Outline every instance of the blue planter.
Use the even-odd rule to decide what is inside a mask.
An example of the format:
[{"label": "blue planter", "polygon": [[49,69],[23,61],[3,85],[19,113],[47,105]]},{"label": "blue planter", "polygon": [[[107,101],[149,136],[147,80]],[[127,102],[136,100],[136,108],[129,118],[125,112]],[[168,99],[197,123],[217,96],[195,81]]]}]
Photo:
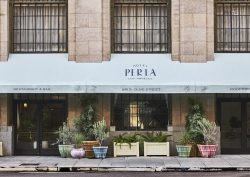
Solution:
[{"label": "blue planter", "polygon": [[108,147],[106,146],[101,146],[99,147],[93,147],[94,155],[95,153],[95,158],[100,159],[101,159],[105,158],[107,153]]}]

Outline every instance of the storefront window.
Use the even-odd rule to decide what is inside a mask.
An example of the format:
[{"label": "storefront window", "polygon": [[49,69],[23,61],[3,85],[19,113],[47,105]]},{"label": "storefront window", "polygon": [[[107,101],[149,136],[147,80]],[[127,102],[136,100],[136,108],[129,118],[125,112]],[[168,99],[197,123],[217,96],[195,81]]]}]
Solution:
[{"label": "storefront window", "polygon": [[215,37],[216,43],[215,50],[218,52],[250,52],[250,29],[249,31],[250,25],[250,2],[249,0],[237,1],[229,0],[225,1],[221,0],[218,0],[214,2],[216,2],[215,15],[215,31],[216,39]]},{"label": "storefront window", "polygon": [[170,50],[170,6],[170,1],[168,0],[114,0],[113,6],[113,52],[122,53],[168,53]]},{"label": "storefront window", "polygon": [[114,113],[113,117],[114,125],[116,126],[116,130],[120,131],[127,130],[145,131],[150,130],[166,130],[168,122],[168,98],[166,95],[152,94],[116,94],[114,97]]},{"label": "storefront window", "polygon": [[44,0],[11,0],[11,21],[12,33],[11,38],[12,41],[11,46],[12,52],[19,53],[42,53],[49,52],[60,53],[67,52],[67,0],[50,0],[52,1]]}]

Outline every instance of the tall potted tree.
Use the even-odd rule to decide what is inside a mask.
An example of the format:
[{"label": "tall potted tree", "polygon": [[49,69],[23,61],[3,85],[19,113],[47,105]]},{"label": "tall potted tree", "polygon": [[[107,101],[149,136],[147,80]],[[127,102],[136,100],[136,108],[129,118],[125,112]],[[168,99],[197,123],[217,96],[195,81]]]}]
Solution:
[{"label": "tall potted tree", "polygon": [[95,111],[91,105],[90,105],[86,107],[84,111],[80,116],[80,118],[75,121],[75,127],[77,130],[77,131],[82,133],[86,138],[86,140],[82,142],[83,149],[85,150],[85,156],[88,158],[93,158],[94,156],[93,147],[99,145],[99,142],[95,140],[94,134],[93,131],[93,126],[95,118]]},{"label": "tall potted tree", "polygon": [[202,144],[203,142],[203,135],[201,132],[196,130],[196,128],[201,120],[204,118],[206,118],[205,113],[205,112],[201,103],[197,100],[190,98],[188,99],[189,109],[188,113],[186,116],[186,123],[185,127],[187,132],[189,132],[189,136],[192,141],[192,147],[191,151],[190,156],[200,156],[197,146],[197,144]]},{"label": "tall potted tree", "polygon": [[99,121],[94,123],[93,130],[93,132],[97,141],[99,142],[100,146],[94,146],[93,149],[95,156],[95,158],[105,158],[107,153],[108,147],[109,146],[102,146],[104,140],[108,138],[109,137],[109,133],[107,127],[106,122],[103,117],[103,120]]},{"label": "tall potted tree", "polygon": [[94,107],[92,106],[96,103],[97,99],[96,95],[92,94],[82,94],[80,98],[80,103],[82,107],[82,110],[79,118],[74,121],[76,131],[81,133],[84,135],[85,139],[86,140],[82,142],[83,149],[85,150],[85,156],[88,158],[92,158],[94,157],[93,146],[98,146],[99,144],[99,142],[95,140],[95,137],[93,133],[93,127],[94,123],[97,118],[97,115]]},{"label": "tall potted tree", "polygon": [[199,122],[199,123],[197,127],[196,128],[197,132],[201,132],[203,135],[205,144],[198,144],[198,147],[200,152],[202,156],[203,157],[207,158],[211,158],[215,156],[218,146],[216,143],[216,136],[218,132],[217,127],[215,122],[211,122],[208,120],[204,118]]}]

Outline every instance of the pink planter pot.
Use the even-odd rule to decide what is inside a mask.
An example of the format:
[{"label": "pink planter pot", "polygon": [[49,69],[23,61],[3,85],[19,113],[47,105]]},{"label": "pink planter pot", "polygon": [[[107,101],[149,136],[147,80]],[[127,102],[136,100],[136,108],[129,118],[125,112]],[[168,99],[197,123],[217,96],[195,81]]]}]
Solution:
[{"label": "pink planter pot", "polygon": [[85,155],[85,150],[84,152],[83,148],[78,148],[80,149],[73,149],[71,150],[71,154],[72,158],[76,158],[79,159],[84,157]]},{"label": "pink planter pot", "polygon": [[215,157],[217,151],[218,145],[197,145],[199,150],[202,157],[207,158],[211,158]]}]

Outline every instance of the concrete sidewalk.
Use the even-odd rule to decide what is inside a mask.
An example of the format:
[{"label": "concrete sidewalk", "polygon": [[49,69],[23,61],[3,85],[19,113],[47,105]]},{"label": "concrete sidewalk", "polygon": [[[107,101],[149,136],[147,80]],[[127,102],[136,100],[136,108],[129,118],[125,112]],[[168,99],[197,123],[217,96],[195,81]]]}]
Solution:
[{"label": "concrete sidewalk", "polygon": [[116,158],[96,159],[89,159],[85,158],[81,159],[64,158],[56,157],[28,156],[22,156],[0,157],[0,172],[41,172],[72,171],[160,171],[205,171],[228,170],[250,170],[250,155],[222,155],[212,159],[204,158],[190,158],[168,157],[120,157]]}]

